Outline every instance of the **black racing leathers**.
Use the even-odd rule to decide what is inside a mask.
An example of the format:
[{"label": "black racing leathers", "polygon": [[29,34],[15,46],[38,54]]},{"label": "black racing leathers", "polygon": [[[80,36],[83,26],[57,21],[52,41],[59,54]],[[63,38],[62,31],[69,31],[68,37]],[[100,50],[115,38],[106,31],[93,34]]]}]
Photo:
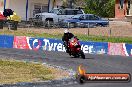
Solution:
[{"label": "black racing leathers", "polygon": [[68,43],[69,39],[70,39],[75,36],[73,34],[68,32],[69,33],[64,33],[63,38],[62,36],[63,45],[65,46],[67,54],[68,53],[69,53]]}]

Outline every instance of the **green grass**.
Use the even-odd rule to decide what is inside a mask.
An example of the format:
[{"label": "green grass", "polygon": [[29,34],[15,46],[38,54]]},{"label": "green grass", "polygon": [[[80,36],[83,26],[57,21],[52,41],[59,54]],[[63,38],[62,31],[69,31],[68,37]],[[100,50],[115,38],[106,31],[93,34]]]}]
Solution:
[{"label": "green grass", "polygon": [[[90,41],[103,42],[107,42],[120,43],[127,43],[132,44],[132,37],[112,37],[98,36],[94,36],[80,35],[75,35],[80,39],[78,40],[86,41]],[[63,35],[61,34],[54,35],[52,34],[42,33],[44,34],[34,35],[38,37],[52,38],[56,38],[61,39]]]},{"label": "green grass", "polygon": [[[79,35],[80,34],[76,35],[80,40],[85,41],[91,41],[102,42],[106,42],[121,43],[127,43],[132,44],[132,37],[115,37],[101,36],[93,36],[83,35],[81,34]],[[5,30],[1,32],[0,33],[1,34],[11,35],[18,36],[24,36],[37,37],[52,38],[56,38],[61,39],[62,38],[62,34],[60,33],[56,34],[58,33],[52,34],[51,34],[40,32],[40,33],[32,31],[24,31],[20,30],[14,31]]]},{"label": "green grass", "polygon": [[26,62],[20,62],[16,61],[12,60],[14,61],[9,60],[11,61],[7,60],[1,60],[0,58],[0,84],[11,84],[21,82],[32,82],[39,81],[50,80],[54,78],[53,73],[52,75],[53,71],[45,66],[44,66],[41,64],[37,63],[37,64]]},{"label": "green grass", "polygon": [[107,42],[120,43],[127,43],[132,44],[132,37],[113,37],[99,36],[90,36],[82,35],[77,35],[79,39],[80,37],[80,40],[86,41],[90,41],[103,42]]}]

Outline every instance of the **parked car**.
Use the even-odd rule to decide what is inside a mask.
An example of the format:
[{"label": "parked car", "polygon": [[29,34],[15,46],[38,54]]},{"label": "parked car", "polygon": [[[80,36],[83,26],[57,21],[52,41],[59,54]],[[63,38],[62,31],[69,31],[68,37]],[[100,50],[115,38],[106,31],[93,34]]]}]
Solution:
[{"label": "parked car", "polygon": [[63,22],[63,23],[65,26],[66,28],[68,25],[68,23],[70,27],[91,27],[100,26],[104,27],[109,25],[109,20],[105,19],[93,14],[78,14],[80,15],[76,15],[69,19],[65,19]]},{"label": "parked car", "polygon": [[59,23],[64,20],[72,17],[79,14],[85,14],[83,10],[81,9],[71,9],[67,8],[65,9],[59,8],[56,8],[52,9],[49,13],[45,12],[46,13],[41,13],[35,14],[35,18],[40,19],[42,20],[40,21],[43,21],[47,26],[47,22],[49,25]]}]

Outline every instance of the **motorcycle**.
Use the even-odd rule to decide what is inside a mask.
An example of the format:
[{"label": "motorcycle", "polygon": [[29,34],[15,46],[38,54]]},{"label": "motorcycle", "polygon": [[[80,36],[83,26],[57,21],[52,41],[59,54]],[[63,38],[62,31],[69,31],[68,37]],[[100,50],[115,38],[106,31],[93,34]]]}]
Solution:
[{"label": "motorcycle", "polygon": [[79,41],[77,40],[79,40],[76,36],[74,37],[73,37],[69,40],[68,44],[69,52],[70,57],[71,55],[75,57],[75,58],[80,57],[82,57],[84,60],[85,58],[84,52],[81,50],[81,46]]}]

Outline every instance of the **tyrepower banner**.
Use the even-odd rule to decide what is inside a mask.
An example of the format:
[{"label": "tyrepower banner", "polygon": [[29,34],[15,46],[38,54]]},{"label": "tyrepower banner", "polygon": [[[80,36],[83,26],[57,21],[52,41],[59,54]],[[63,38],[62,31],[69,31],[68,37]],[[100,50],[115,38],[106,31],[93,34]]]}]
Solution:
[{"label": "tyrepower banner", "polygon": [[13,48],[22,49],[29,49],[27,41],[26,37],[27,38],[26,36],[15,36],[14,39]]},{"label": "tyrepower banner", "polygon": [[132,44],[124,44],[123,47],[125,52],[125,56],[132,56]]},{"label": "tyrepower banner", "polygon": [[111,55],[115,55],[128,56],[132,56],[132,45],[131,44],[119,43],[108,43],[108,54]]},{"label": "tyrepower banner", "polygon": [[[30,50],[41,50],[54,51],[58,51],[65,52],[65,46],[64,48],[63,43],[62,41],[58,39],[54,39],[40,38],[34,38],[29,37],[25,38],[27,39],[27,44]],[[85,52],[83,53],[99,54],[107,54],[108,50],[107,47],[108,49],[108,45],[107,43],[97,42],[88,42],[80,41],[81,45],[81,49]]]},{"label": "tyrepower banner", "polygon": [[125,56],[125,54],[123,50],[123,43],[108,43],[108,49],[109,47],[108,52],[108,54],[111,55],[121,55]]},{"label": "tyrepower banner", "polygon": [[65,52],[65,47],[63,45],[62,41],[57,39],[53,39],[39,38],[33,38],[27,37],[27,42],[30,50],[41,50],[54,51],[58,51]]},{"label": "tyrepower banner", "polygon": [[[56,51],[65,52],[65,47],[63,46],[63,42],[61,40],[57,39],[40,38],[29,37],[23,36],[17,36],[13,37],[15,36],[4,35],[0,35],[0,48],[13,48],[22,49],[39,50]],[[81,49],[82,49],[84,53],[95,54],[104,54],[115,55],[128,56],[132,56],[132,44],[118,43],[109,43],[105,42],[107,43],[101,42],[92,42],[80,41],[81,45]]]},{"label": "tyrepower banner", "polygon": [[83,41],[79,42],[81,43],[81,49],[82,49],[84,53],[97,54],[107,54],[108,50],[108,43],[103,42],[105,43],[101,42],[88,42]]},{"label": "tyrepower banner", "polygon": [[13,42],[14,36],[6,35],[0,35],[0,47],[3,48],[13,48]]}]

